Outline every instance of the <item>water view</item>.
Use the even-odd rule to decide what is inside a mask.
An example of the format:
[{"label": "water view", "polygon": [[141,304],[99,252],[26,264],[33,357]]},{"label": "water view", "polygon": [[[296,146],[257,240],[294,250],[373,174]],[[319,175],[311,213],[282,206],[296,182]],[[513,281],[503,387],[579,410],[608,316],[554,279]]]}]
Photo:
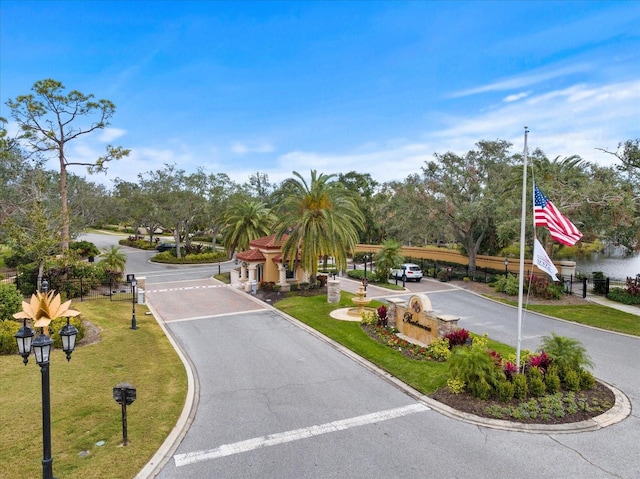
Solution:
[{"label": "water view", "polygon": [[572,259],[576,262],[576,271],[579,273],[591,274],[595,271],[601,271],[608,277],[613,279],[624,280],[628,277],[634,277],[640,273],[640,255],[625,256],[623,248],[610,247],[601,253],[593,253],[590,257],[576,258]]}]

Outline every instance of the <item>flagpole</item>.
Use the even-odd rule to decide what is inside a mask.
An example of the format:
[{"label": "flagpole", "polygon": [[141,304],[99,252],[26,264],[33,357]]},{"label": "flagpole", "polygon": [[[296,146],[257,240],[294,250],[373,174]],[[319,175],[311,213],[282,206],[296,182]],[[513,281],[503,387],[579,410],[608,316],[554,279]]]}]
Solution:
[{"label": "flagpole", "polygon": [[516,367],[520,370],[520,361],[522,330],[523,298],[524,274],[525,236],[526,227],[525,223],[526,219],[526,195],[527,173],[527,158],[528,150],[527,146],[528,130],[525,125],[524,142],[523,182],[522,193],[522,207],[521,220],[520,243],[519,285],[518,308],[518,326],[517,335],[516,358]]}]

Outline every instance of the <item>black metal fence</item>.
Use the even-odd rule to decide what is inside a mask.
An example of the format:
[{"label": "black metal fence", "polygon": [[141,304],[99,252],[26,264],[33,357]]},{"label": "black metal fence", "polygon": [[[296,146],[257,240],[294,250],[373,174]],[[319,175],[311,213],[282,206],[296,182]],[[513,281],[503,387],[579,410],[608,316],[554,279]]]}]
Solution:
[{"label": "black metal fence", "polygon": [[[500,271],[488,268],[476,268],[475,274],[471,274],[468,265],[464,265],[448,263],[440,263],[419,258],[405,258],[405,262],[417,264],[421,267],[424,276],[444,281],[467,278],[475,282],[494,283],[498,276],[503,276],[508,273],[517,277],[518,273],[505,270]],[[607,277],[601,274],[576,277],[572,276],[557,276],[564,287],[564,294],[576,294],[584,298],[589,294],[607,296],[611,288],[626,288],[628,282]],[[548,278],[545,273],[536,271],[524,270],[525,278]],[[633,280],[636,286],[640,285],[640,274]]]},{"label": "black metal fence", "polygon": [[14,277],[5,279],[2,282],[15,284],[17,288],[23,295],[27,297],[36,292],[37,289],[41,291],[49,290],[54,290],[60,293],[65,300],[83,301],[97,299],[106,299],[110,301],[134,301],[134,289],[130,282],[115,280],[99,281],[94,278],[75,278],[71,279],[59,278],[43,278],[41,284],[37,286],[31,281],[20,281],[19,275]]}]

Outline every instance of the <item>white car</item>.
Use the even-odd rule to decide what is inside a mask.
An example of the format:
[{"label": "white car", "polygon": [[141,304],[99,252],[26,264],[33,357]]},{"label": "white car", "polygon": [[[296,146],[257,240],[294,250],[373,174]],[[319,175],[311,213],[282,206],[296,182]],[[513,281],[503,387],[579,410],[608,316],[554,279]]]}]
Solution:
[{"label": "white car", "polygon": [[400,265],[398,268],[391,269],[391,277],[399,279],[412,280],[418,282],[420,282],[423,276],[423,273],[419,265],[410,263]]}]

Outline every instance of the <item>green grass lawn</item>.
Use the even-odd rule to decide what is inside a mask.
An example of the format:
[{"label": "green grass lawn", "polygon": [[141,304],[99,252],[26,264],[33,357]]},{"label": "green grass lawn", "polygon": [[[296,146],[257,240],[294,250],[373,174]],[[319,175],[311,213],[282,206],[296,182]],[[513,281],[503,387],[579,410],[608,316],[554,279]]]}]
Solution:
[{"label": "green grass lawn", "polygon": [[[152,316],[143,314],[148,309],[140,304],[136,309],[138,330],[131,330],[131,303],[97,300],[86,302],[73,302],[72,307],[82,312],[84,318],[101,329],[99,343],[77,347],[68,363],[60,350],[52,351],[50,368],[53,474],[60,478],[133,478],[157,450],[176,423],[184,404],[187,386],[186,374],[182,363],[163,332]],[[32,354],[26,367],[18,355],[0,356],[0,478],[34,478],[42,475],[41,373]],[[122,447],[121,406],[114,401],[111,390],[120,382],[128,382],[137,388],[137,400],[128,407],[128,446]],[[80,456],[81,451],[89,451],[88,456]],[[100,441],[106,441],[102,447],[95,445]]]},{"label": "green grass lawn", "polygon": [[[424,394],[430,394],[447,384],[448,364],[428,361],[418,361],[406,358],[400,352],[371,340],[357,322],[350,322],[333,319],[328,314],[334,309],[352,306],[350,299],[353,295],[342,291],[340,304],[329,304],[325,295],[306,298],[293,296],[277,302],[274,306],[301,321],[351,350]],[[612,330],[638,334],[638,328],[640,324],[640,317],[598,305],[585,305],[583,306],[530,306],[530,310],[536,310],[542,313],[585,324],[589,324]],[[505,358],[516,351],[513,347],[490,340],[489,347],[500,352]],[[373,301],[369,306],[376,307],[380,304]],[[483,334],[473,330],[472,333]]]},{"label": "green grass lawn", "polygon": [[[619,332],[637,336],[640,336],[640,316],[635,315],[597,304],[584,304],[582,305],[528,305],[527,310],[536,312],[573,322],[596,327],[611,331]],[[487,296],[493,299],[516,307],[518,302],[509,300],[500,299],[492,296]]]}]

